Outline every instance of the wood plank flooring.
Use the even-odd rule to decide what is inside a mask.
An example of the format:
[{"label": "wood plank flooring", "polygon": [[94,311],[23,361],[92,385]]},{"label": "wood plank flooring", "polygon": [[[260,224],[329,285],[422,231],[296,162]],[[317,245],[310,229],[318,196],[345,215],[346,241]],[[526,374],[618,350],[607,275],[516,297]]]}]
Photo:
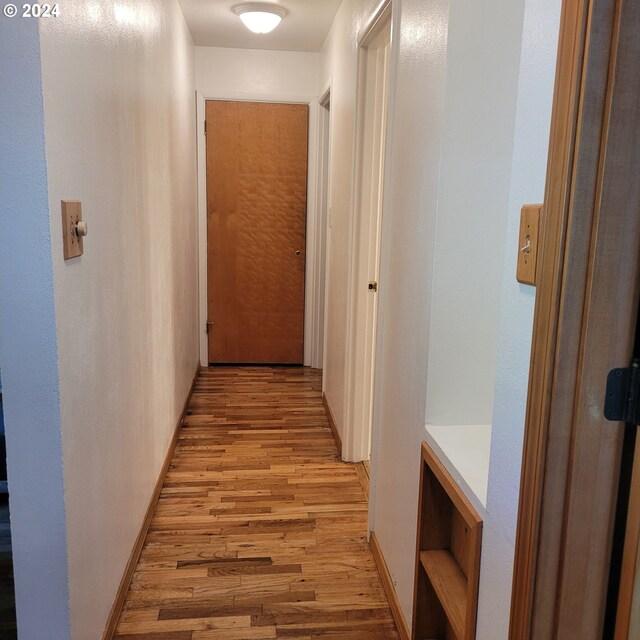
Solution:
[{"label": "wood plank flooring", "polygon": [[304,368],[214,368],[203,371],[199,377],[174,456],[116,632],[118,640],[247,640],[282,638],[301,640],[395,640],[399,639],[366,537],[367,502],[354,464],[341,463],[321,400],[321,372]]}]

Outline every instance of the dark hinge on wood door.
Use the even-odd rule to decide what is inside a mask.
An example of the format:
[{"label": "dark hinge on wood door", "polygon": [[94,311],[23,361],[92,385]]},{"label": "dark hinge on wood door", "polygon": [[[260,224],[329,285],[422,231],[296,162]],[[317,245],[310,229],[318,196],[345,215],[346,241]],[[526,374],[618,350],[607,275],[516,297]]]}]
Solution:
[{"label": "dark hinge on wood door", "polygon": [[205,119],[204,124],[204,133],[206,137],[207,134],[207,122]]},{"label": "dark hinge on wood door", "polygon": [[607,380],[604,414],[606,419],[612,421],[621,421],[627,423],[640,424],[640,360],[635,359],[630,367],[610,370]]}]

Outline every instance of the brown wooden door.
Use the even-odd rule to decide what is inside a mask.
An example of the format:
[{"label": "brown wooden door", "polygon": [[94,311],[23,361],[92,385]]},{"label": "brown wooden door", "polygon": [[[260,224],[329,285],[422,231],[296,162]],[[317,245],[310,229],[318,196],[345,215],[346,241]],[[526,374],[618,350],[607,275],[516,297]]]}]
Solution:
[{"label": "brown wooden door", "polygon": [[215,101],[206,101],[207,157],[209,363],[268,363],[303,364],[304,315],[305,240],[307,184],[308,105]]}]

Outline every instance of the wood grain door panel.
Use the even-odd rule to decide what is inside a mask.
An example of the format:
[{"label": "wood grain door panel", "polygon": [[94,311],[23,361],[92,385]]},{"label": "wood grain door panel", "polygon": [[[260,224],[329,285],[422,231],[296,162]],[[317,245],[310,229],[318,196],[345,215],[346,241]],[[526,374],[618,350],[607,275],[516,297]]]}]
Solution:
[{"label": "wood grain door panel", "polygon": [[206,101],[207,136],[208,272],[208,319],[213,323],[209,332],[209,362],[214,363],[270,363],[301,364],[303,360],[304,319],[305,237],[306,222],[308,105]]}]

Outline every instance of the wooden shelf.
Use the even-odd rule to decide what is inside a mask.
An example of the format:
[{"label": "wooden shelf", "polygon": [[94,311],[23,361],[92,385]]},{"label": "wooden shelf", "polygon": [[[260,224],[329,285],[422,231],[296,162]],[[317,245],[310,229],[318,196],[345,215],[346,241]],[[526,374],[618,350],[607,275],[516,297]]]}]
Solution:
[{"label": "wooden shelf", "polygon": [[451,552],[446,550],[420,551],[420,561],[447,616],[449,622],[456,636],[460,640],[464,638],[465,619],[467,607],[467,597],[468,581]]},{"label": "wooden shelf", "polygon": [[417,640],[475,640],[481,546],[482,520],[441,462],[427,444],[423,442],[418,521],[412,639]]}]

